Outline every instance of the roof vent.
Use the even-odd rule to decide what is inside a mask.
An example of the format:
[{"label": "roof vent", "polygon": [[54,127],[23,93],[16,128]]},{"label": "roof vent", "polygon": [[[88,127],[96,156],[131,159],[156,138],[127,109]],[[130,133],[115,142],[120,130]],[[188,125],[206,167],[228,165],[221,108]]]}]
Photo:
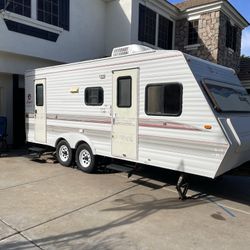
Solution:
[{"label": "roof vent", "polygon": [[138,45],[134,44],[136,45],[131,45],[115,48],[113,49],[112,53],[112,57],[127,55],[142,53],[148,51],[154,51],[154,50],[148,47],[140,45]]}]

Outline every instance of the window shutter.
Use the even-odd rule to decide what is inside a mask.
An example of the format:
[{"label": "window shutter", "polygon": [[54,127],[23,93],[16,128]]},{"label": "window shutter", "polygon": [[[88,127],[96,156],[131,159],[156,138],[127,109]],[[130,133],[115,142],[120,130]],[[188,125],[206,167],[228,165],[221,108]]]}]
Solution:
[{"label": "window shutter", "polygon": [[0,0],[0,9],[3,9],[5,4],[5,0]]},{"label": "window shutter", "polygon": [[168,29],[168,49],[172,49],[173,41],[173,22],[169,20]]},{"label": "window shutter", "polygon": [[232,48],[235,52],[236,51],[237,37],[237,27],[233,27],[233,41]]},{"label": "window shutter", "polygon": [[59,18],[60,18],[59,22],[59,26],[66,30],[69,30],[70,20],[69,22],[70,16],[69,17],[70,13],[70,0],[59,0]]},{"label": "window shutter", "polygon": [[226,47],[231,47],[232,32],[232,28],[230,23],[231,22],[227,21],[226,30]]},{"label": "window shutter", "polygon": [[143,41],[142,42],[145,40],[144,36],[145,30],[146,14],[146,10],[145,5],[144,7],[141,3],[139,6],[139,32],[138,37],[139,41]]}]

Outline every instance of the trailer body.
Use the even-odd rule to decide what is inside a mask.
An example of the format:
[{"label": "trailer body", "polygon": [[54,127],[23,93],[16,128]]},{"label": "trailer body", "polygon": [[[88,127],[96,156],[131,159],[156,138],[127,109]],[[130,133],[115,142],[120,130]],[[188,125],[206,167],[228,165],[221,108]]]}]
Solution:
[{"label": "trailer body", "polygon": [[250,99],[233,70],[185,54],[179,51],[148,50],[141,46],[139,53],[123,53],[132,47],[128,46],[117,50],[112,57],[27,71],[25,78],[26,118],[26,133],[28,142],[57,147],[61,140],[68,142],[73,153],[82,143],[87,144],[94,155],[105,156],[197,175],[214,178],[250,160]]}]

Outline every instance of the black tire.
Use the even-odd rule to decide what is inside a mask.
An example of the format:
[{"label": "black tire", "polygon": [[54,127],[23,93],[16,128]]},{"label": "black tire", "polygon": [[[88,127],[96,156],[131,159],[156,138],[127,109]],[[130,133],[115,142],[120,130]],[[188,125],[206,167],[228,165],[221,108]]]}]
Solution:
[{"label": "black tire", "polygon": [[96,171],[95,161],[95,157],[90,147],[86,144],[82,144],[80,145],[79,145],[76,151],[75,160],[76,158],[76,163],[79,169],[84,172],[88,173],[92,173]]},{"label": "black tire", "polygon": [[56,154],[58,162],[62,165],[68,167],[72,165],[73,157],[72,149],[71,148],[68,142],[64,140],[63,140],[59,142],[56,148]]}]

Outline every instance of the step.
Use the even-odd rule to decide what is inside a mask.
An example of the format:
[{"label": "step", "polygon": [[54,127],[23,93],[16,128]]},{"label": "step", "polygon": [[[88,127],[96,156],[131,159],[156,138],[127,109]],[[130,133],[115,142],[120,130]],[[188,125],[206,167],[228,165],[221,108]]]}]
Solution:
[{"label": "step", "polygon": [[107,169],[113,170],[115,171],[129,173],[133,171],[134,169],[134,167],[132,166],[123,165],[117,164],[111,164],[107,166]]},{"label": "step", "polygon": [[26,156],[26,157],[33,160],[38,159],[40,158],[40,154],[38,153],[31,153]]},{"label": "step", "polygon": [[47,151],[48,150],[44,148],[34,147],[30,147],[32,148],[28,148],[29,153],[30,152],[37,153],[41,154]]}]

